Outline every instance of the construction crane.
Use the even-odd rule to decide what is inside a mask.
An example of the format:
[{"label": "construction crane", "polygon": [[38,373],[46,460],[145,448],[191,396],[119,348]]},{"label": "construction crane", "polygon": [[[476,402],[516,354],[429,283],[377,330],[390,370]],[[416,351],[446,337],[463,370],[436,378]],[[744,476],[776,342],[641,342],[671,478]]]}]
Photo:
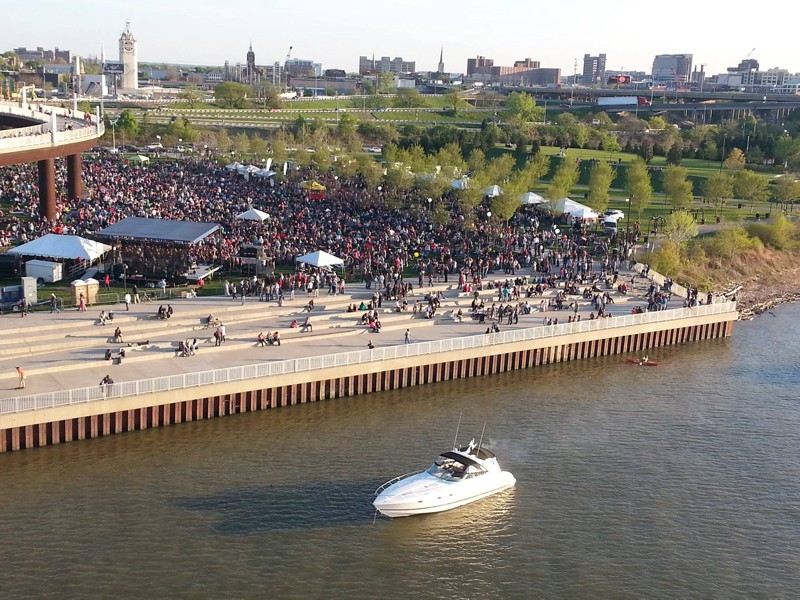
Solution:
[{"label": "construction crane", "polygon": [[755,51],[756,49],[755,47],[744,57],[743,62],[749,59]]}]

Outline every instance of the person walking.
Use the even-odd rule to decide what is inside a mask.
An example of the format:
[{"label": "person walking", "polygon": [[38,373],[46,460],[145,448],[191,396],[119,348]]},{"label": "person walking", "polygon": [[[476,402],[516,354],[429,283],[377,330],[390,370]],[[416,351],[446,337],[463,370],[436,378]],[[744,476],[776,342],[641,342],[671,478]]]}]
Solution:
[{"label": "person walking", "polygon": [[17,389],[24,389],[26,386],[26,376],[24,370],[19,366],[16,367],[19,379]]},{"label": "person walking", "polygon": [[406,329],[404,336],[404,342],[405,344],[409,344],[411,343],[410,338],[410,330],[408,329]]},{"label": "person walking", "polygon": [[136,284],[135,283],[132,287],[132,292],[133,302],[138,304],[140,301],[139,293],[138,288]]},{"label": "person walking", "polygon": [[26,296],[23,296],[20,303],[20,308],[21,318],[23,318],[28,315],[29,304]]},{"label": "person walking", "polygon": [[111,391],[111,387],[114,382],[112,378],[107,374],[101,381],[99,385],[104,391],[105,395],[108,395]]},{"label": "person walking", "polygon": [[130,309],[131,297],[130,293],[126,293],[124,296],[124,302],[126,306],[126,310],[129,311]]},{"label": "person walking", "polygon": [[60,310],[57,305],[58,304],[58,300],[57,296],[53,293],[51,293],[50,302],[50,313],[56,312],[60,313]]}]

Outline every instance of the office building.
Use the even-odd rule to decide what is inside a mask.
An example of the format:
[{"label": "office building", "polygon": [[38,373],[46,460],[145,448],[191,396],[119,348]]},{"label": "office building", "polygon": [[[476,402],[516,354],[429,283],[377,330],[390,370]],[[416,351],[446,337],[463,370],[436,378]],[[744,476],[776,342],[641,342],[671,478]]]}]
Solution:
[{"label": "office building", "polygon": [[690,76],[692,69],[693,54],[667,54],[663,55],[657,55],[654,60],[652,70],[652,79],[654,83],[664,83],[685,84],[690,81]]},{"label": "office building", "polygon": [[604,85],[606,78],[606,54],[603,53],[596,56],[592,56],[588,54],[584,54],[583,61],[583,69],[581,81],[582,85]]},{"label": "office building", "polygon": [[359,73],[363,75],[373,73],[385,73],[389,72],[397,74],[408,74],[416,72],[416,66],[415,61],[406,61],[399,57],[392,59],[387,56],[381,57],[378,61],[374,57],[370,59],[366,56],[359,56]]},{"label": "office building", "polygon": [[468,77],[476,73],[479,68],[492,67],[494,63],[493,59],[488,59],[485,57],[480,55],[475,58],[468,59],[467,64],[467,75]]}]

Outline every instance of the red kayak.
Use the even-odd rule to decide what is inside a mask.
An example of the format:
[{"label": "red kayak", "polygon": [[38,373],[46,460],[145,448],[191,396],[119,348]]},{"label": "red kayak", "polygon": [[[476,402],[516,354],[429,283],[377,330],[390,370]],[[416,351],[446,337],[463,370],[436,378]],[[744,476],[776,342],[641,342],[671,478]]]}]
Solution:
[{"label": "red kayak", "polygon": [[649,360],[645,361],[639,358],[628,358],[627,361],[628,363],[635,364],[641,366],[657,366],[659,362]]}]

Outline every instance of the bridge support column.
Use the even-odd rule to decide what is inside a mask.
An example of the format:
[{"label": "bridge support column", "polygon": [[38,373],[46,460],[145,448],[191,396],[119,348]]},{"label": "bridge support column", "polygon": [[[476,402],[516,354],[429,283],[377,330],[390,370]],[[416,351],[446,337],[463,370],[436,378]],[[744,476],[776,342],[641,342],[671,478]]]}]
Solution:
[{"label": "bridge support column", "polygon": [[81,153],[78,153],[67,156],[67,187],[68,199],[73,200],[80,199],[82,194],[82,175],[81,171],[82,159]]},{"label": "bridge support column", "polygon": [[55,219],[56,207],[55,172],[55,162],[52,158],[38,161],[39,206],[39,215],[51,221]]}]

